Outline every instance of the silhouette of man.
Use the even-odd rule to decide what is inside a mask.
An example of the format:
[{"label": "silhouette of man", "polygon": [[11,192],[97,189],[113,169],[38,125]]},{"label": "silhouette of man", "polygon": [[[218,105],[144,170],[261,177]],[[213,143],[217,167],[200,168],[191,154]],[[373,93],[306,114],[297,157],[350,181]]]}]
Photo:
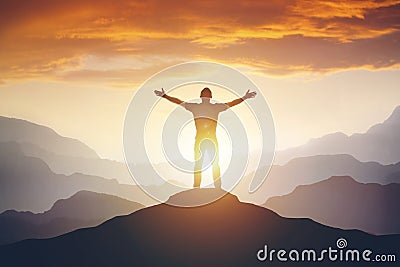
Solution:
[{"label": "silhouette of man", "polygon": [[165,98],[171,102],[182,106],[193,114],[196,128],[196,133],[194,149],[195,160],[194,175],[194,187],[200,187],[201,181],[203,161],[206,154],[211,158],[211,162],[207,162],[207,165],[212,163],[214,186],[217,188],[221,188],[220,174],[218,140],[217,142],[216,132],[218,117],[219,113],[240,103],[247,99],[256,97],[256,92],[251,92],[248,90],[244,96],[227,103],[211,103],[212,93],[210,89],[206,87],[200,93],[201,103],[193,103],[185,102],[177,98],[169,96],[165,93],[164,89],[153,91],[157,96]]}]

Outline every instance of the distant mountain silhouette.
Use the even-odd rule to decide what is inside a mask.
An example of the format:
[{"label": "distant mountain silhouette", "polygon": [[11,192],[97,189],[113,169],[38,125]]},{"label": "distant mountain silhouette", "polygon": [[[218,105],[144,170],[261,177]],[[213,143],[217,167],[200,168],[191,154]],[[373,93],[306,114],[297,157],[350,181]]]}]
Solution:
[{"label": "distant mountain silhouette", "polygon": [[344,229],[357,229],[376,234],[400,234],[400,215],[399,211],[400,195],[400,184],[378,185],[380,184],[363,184],[357,182],[349,176],[337,176],[311,185],[299,186],[291,193],[287,195],[274,197],[268,199],[264,206],[286,217],[306,217],[327,225]]},{"label": "distant mountain silhouette", "polygon": [[42,159],[50,168],[54,173],[69,175],[76,173],[81,173],[91,175],[99,176],[110,179],[115,179],[122,183],[129,184],[133,184],[132,178],[125,164],[120,162],[106,159],[76,157],[65,155],[60,155],[52,153],[33,144],[27,143],[20,143],[19,145],[22,151],[25,155]]},{"label": "distant mountain silhouette", "polygon": [[64,137],[60,135],[50,128],[20,119],[10,118],[0,116],[0,142],[5,142],[14,141],[20,143],[29,143],[37,146],[56,155],[60,155],[83,158],[99,158],[95,151],[83,143],[75,139]]},{"label": "distant mountain silhouette", "polygon": [[24,120],[4,117],[0,117],[0,142],[17,142],[25,155],[42,159],[50,168],[54,173],[69,175],[76,173],[81,173],[91,175],[99,176],[112,179],[117,179],[120,183],[132,184],[133,182],[128,170],[124,163],[119,162],[106,159],[100,159],[95,151],[80,141],[66,137],[61,136],[49,127],[35,124]]},{"label": "distant mountain silhouette", "polygon": [[275,163],[281,165],[296,157],[302,157],[316,155],[339,154],[349,154],[361,161],[375,161],[384,164],[392,164],[400,161],[400,105],[393,112],[389,118],[382,123],[377,124],[373,126],[365,133],[359,133],[348,136],[342,133],[335,133],[311,140],[304,145],[277,152],[275,159]]},{"label": "distant mountain silhouette", "polygon": [[0,212],[5,210],[12,209],[23,211],[41,212],[49,209],[55,201],[61,198],[68,198],[79,191],[84,190],[110,194],[118,196],[147,205],[155,203],[155,201],[148,196],[137,186],[120,184],[115,180],[105,179],[101,177],[79,174],[74,174],[69,176],[53,173],[49,168],[42,160],[32,157],[28,157],[24,155],[16,143],[0,143]]},{"label": "distant mountain silhouette", "polygon": [[57,236],[79,228],[95,226],[115,216],[129,214],[143,207],[141,204],[114,196],[86,191],[80,191],[68,199],[58,200],[51,209],[43,213],[19,212],[12,210],[6,211],[0,215],[0,227],[2,234],[0,237],[0,244],[10,243],[30,238],[45,238]]},{"label": "distant mountain silhouette", "polygon": [[245,200],[251,200],[257,203],[263,204],[268,197],[275,196],[284,195],[293,191],[297,186],[310,184],[327,179],[332,176],[342,176],[347,175],[352,177],[357,181],[363,183],[377,183],[381,184],[396,183],[400,183],[400,163],[389,165],[384,165],[374,162],[361,162],[349,155],[321,155],[317,156],[313,156],[293,159],[283,166],[274,165],[271,169],[269,174],[265,182],[257,192],[251,195],[247,194],[249,176],[245,178],[235,191],[240,196]]},{"label": "distant mountain silhouette", "polygon": [[[28,240],[5,246],[0,246],[0,261],[7,266],[174,266],[293,266],[289,261],[279,265],[276,256],[273,262],[261,262],[256,259],[257,252],[267,244],[269,250],[275,249],[298,250],[314,248],[318,251],[329,247],[336,248],[336,241],[340,238],[346,238],[349,248],[370,249],[375,253],[390,253],[399,255],[400,235],[386,236],[374,236],[358,231],[346,231],[325,226],[307,219],[286,219],[264,208],[239,202],[233,195],[228,194],[221,199],[209,205],[193,208],[180,208],[163,204],[140,210],[130,215],[114,218],[94,228],[82,229],[55,238],[43,240]],[[203,194],[213,195],[213,189],[195,189],[188,192],[181,193],[190,198],[204,198]],[[348,264],[344,261],[333,263],[325,261],[318,266],[348,266],[355,261]],[[303,264],[299,263],[294,266],[308,266],[310,262]],[[375,266],[370,261],[364,266]],[[356,262],[356,266],[363,266],[362,262]]]},{"label": "distant mountain silhouette", "polygon": [[384,183],[399,183],[400,179],[400,171],[396,172],[390,174],[385,177],[385,181],[387,181]]}]

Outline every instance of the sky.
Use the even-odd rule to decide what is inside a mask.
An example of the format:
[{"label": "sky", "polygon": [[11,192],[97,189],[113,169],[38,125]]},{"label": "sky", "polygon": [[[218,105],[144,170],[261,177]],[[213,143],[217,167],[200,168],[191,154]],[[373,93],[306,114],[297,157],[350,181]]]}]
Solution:
[{"label": "sky", "polygon": [[[51,127],[62,135],[79,139],[96,150],[101,157],[122,160],[122,131],[125,113],[136,89],[152,75],[172,65],[195,60],[218,62],[238,69],[253,80],[267,99],[274,117],[278,150],[300,145],[312,138],[339,131],[349,134],[366,131],[372,125],[383,121],[400,102],[400,1],[396,0],[343,0],[221,1],[136,1],[72,0],[68,1],[38,0],[2,0],[0,6],[0,115],[24,119]],[[193,88],[196,94],[202,89]]]}]

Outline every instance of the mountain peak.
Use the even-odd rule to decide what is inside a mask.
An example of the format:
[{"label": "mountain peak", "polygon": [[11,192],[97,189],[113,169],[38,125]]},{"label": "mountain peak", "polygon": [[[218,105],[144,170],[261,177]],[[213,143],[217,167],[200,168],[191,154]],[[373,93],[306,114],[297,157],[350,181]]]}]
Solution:
[{"label": "mountain peak", "polygon": [[315,155],[299,157],[291,159],[286,165],[294,165],[307,164],[311,164],[319,162],[327,163],[338,162],[359,162],[354,156],[347,154],[330,154],[326,155]]},{"label": "mountain peak", "polygon": [[96,219],[100,213],[104,217],[111,217],[116,214],[126,214],[143,207],[141,204],[113,195],[83,190],[78,192],[66,199],[61,199],[56,201],[50,210],[45,213],[53,217],[63,217],[68,213],[70,217],[83,218],[91,218]]},{"label": "mountain peak", "polygon": [[358,182],[352,177],[347,175],[336,175],[328,178],[324,180],[319,181],[312,184],[305,184],[297,186],[295,190],[292,192],[297,192],[302,190],[306,190],[313,186],[316,187],[327,187],[334,188],[343,187],[343,186],[347,187],[358,184],[362,184]]},{"label": "mountain peak", "polygon": [[[356,183],[360,183],[355,180],[355,179],[350,176],[346,175],[347,176],[332,176],[326,180],[327,181],[325,182],[338,183],[342,183],[347,184],[352,183],[352,184]],[[324,183],[325,181],[322,181],[318,183]]]},{"label": "mountain peak", "polygon": [[11,118],[0,116],[0,127],[2,130],[0,133],[0,142],[4,142],[13,141],[19,143],[29,143],[37,146],[49,152],[51,152],[57,155],[63,155],[76,157],[97,159],[99,157],[95,151],[82,142],[76,139],[68,137],[64,137],[51,128],[28,121],[23,119]]},{"label": "mountain peak", "polygon": [[268,199],[265,206],[286,217],[305,217],[329,226],[345,229],[357,229],[378,235],[396,234],[400,233],[398,209],[400,186],[399,184],[380,185],[376,183],[361,183],[355,180],[350,176],[333,176],[328,179],[313,184],[298,186],[294,191],[289,194],[281,196],[276,196]]},{"label": "mountain peak", "polygon": [[400,124],[400,105],[396,107],[389,117],[385,122],[385,123],[389,123]]},{"label": "mountain peak", "polygon": [[[330,133],[325,135],[326,138],[330,138],[334,139],[339,138],[345,138],[349,136],[344,133],[339,131],[338,132]],[[321,138],[319,137],[317,138],[311,138],[311,140],[317,140]]]},{"label": "mountain peak", "polygon": [[400,106],[397,106],[386,120],[371,126],[365,133],[356,133],[349,136],[343,133],[338,132],[330,134],[311,140],[305,144],[282,151],[278,152],[275,158],[275,163],[279,165],[283,165],[293,158],[316,155],[339,154],[349,154],[361,162],[375,161],[385,165],[399,163],[400,153]]},{"label": "mountain peak", "polygon": [[199,206],[217,201],[228,201],[232,203],[239,202],[237,197],[227,192],[222,189],[210,188],[195,188],[197,189],[192,189],[181,192],[174,195],[169,198],[166,203],[173,205],[180,206],[188,207]]}]

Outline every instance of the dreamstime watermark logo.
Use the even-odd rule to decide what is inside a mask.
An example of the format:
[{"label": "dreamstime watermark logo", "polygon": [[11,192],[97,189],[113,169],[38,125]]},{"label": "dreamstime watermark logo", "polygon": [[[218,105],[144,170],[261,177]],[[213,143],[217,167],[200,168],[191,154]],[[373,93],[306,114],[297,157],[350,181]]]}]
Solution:
[{"label": "dreamstime watermark logo", "polygon": [[336,243],[336,245],[339,249],[343,249],[343,248],[347,247],[347,240],[343,238],[339,238]]},{"label": "dreamstime watermark logo", "polygon": [[327,261],[338,262],[336,261],[345,262],[396,262],[396,254],[374,254],[371,249],[357,250],[359,249],[346,249],[348,245],[347,240],[343,238],[339,238],[336,242],[336,248],[330,247],[321,250],[313,249],[301,249],[303,250],[295,249],[288,250],[282,249],[278,250],[274,249],[269,249],[267,245],[263,245],[265,246],[257,252],[257,260],[264,262],[271,262],[275,261],[284,262],[316,262]]},{"label": "dreamstime watermark logo", "polygon": [[[192,174],[192,180],[195,173],[194,165],[195,161],[183,156],[179,147],[179,138],[187,122],[193,121],[193,115],[180,105],[167,114],[156,114],[165,118],[162,123],[152,119],[157,106],[162,98],[155,96],[153,91],[163,89],[167,95],[173,95],[173,91],[199,84],[199,93],[203,85],[216,90],[225,90],[231,95],[241,98],[247,90],[256,92],[258,96],[240,105],[247,105],[254,120],[256,121],[259,141],[259,158],[255,165],[252,158],[253,169],[248,187],[248,192],[253,194],[261,185],[267,176],[273,160],[275,147],[275,131],[272,115],[266,100],[260,90],[247,76],[235,69],[222,64],[207,62],[189,62],[170,67],[152,76],[137,89],[127,110],[124,123],[123,142],[125,161],[136,184],[150,196],[159,201],[163,202],[176,192],[187,190],[187,186],[172,182],[176,177],[170,177],[166,174],[158,172],[150,153],[149,144],[156,141],[150,138],[159,135],[161,140],[163,162],[184,174]],[[219,198],[234,188],[243,177],[249,165],[249,145],[250,141],[246,122],[240,119],[233,109],[226,109],[218,119],[218,129],[222,130],[229,139],[230,147],[230,157],[229,164],[224,172],[219,175],[223,190],[211,199],[205,199],[194,203],[166,202],[169,204],[179,206],[196,206],[206,204]],[[227,155],[220,152],[218,157],[226,159]],[[212,168],[211,164],[207,164],[200,169]],[[214,104],[220,102],[215,98],[211,98]],[[182,99],[186,101],[192,101],[189,99]],[[214,142],[214,147],[218,144]]]}]

